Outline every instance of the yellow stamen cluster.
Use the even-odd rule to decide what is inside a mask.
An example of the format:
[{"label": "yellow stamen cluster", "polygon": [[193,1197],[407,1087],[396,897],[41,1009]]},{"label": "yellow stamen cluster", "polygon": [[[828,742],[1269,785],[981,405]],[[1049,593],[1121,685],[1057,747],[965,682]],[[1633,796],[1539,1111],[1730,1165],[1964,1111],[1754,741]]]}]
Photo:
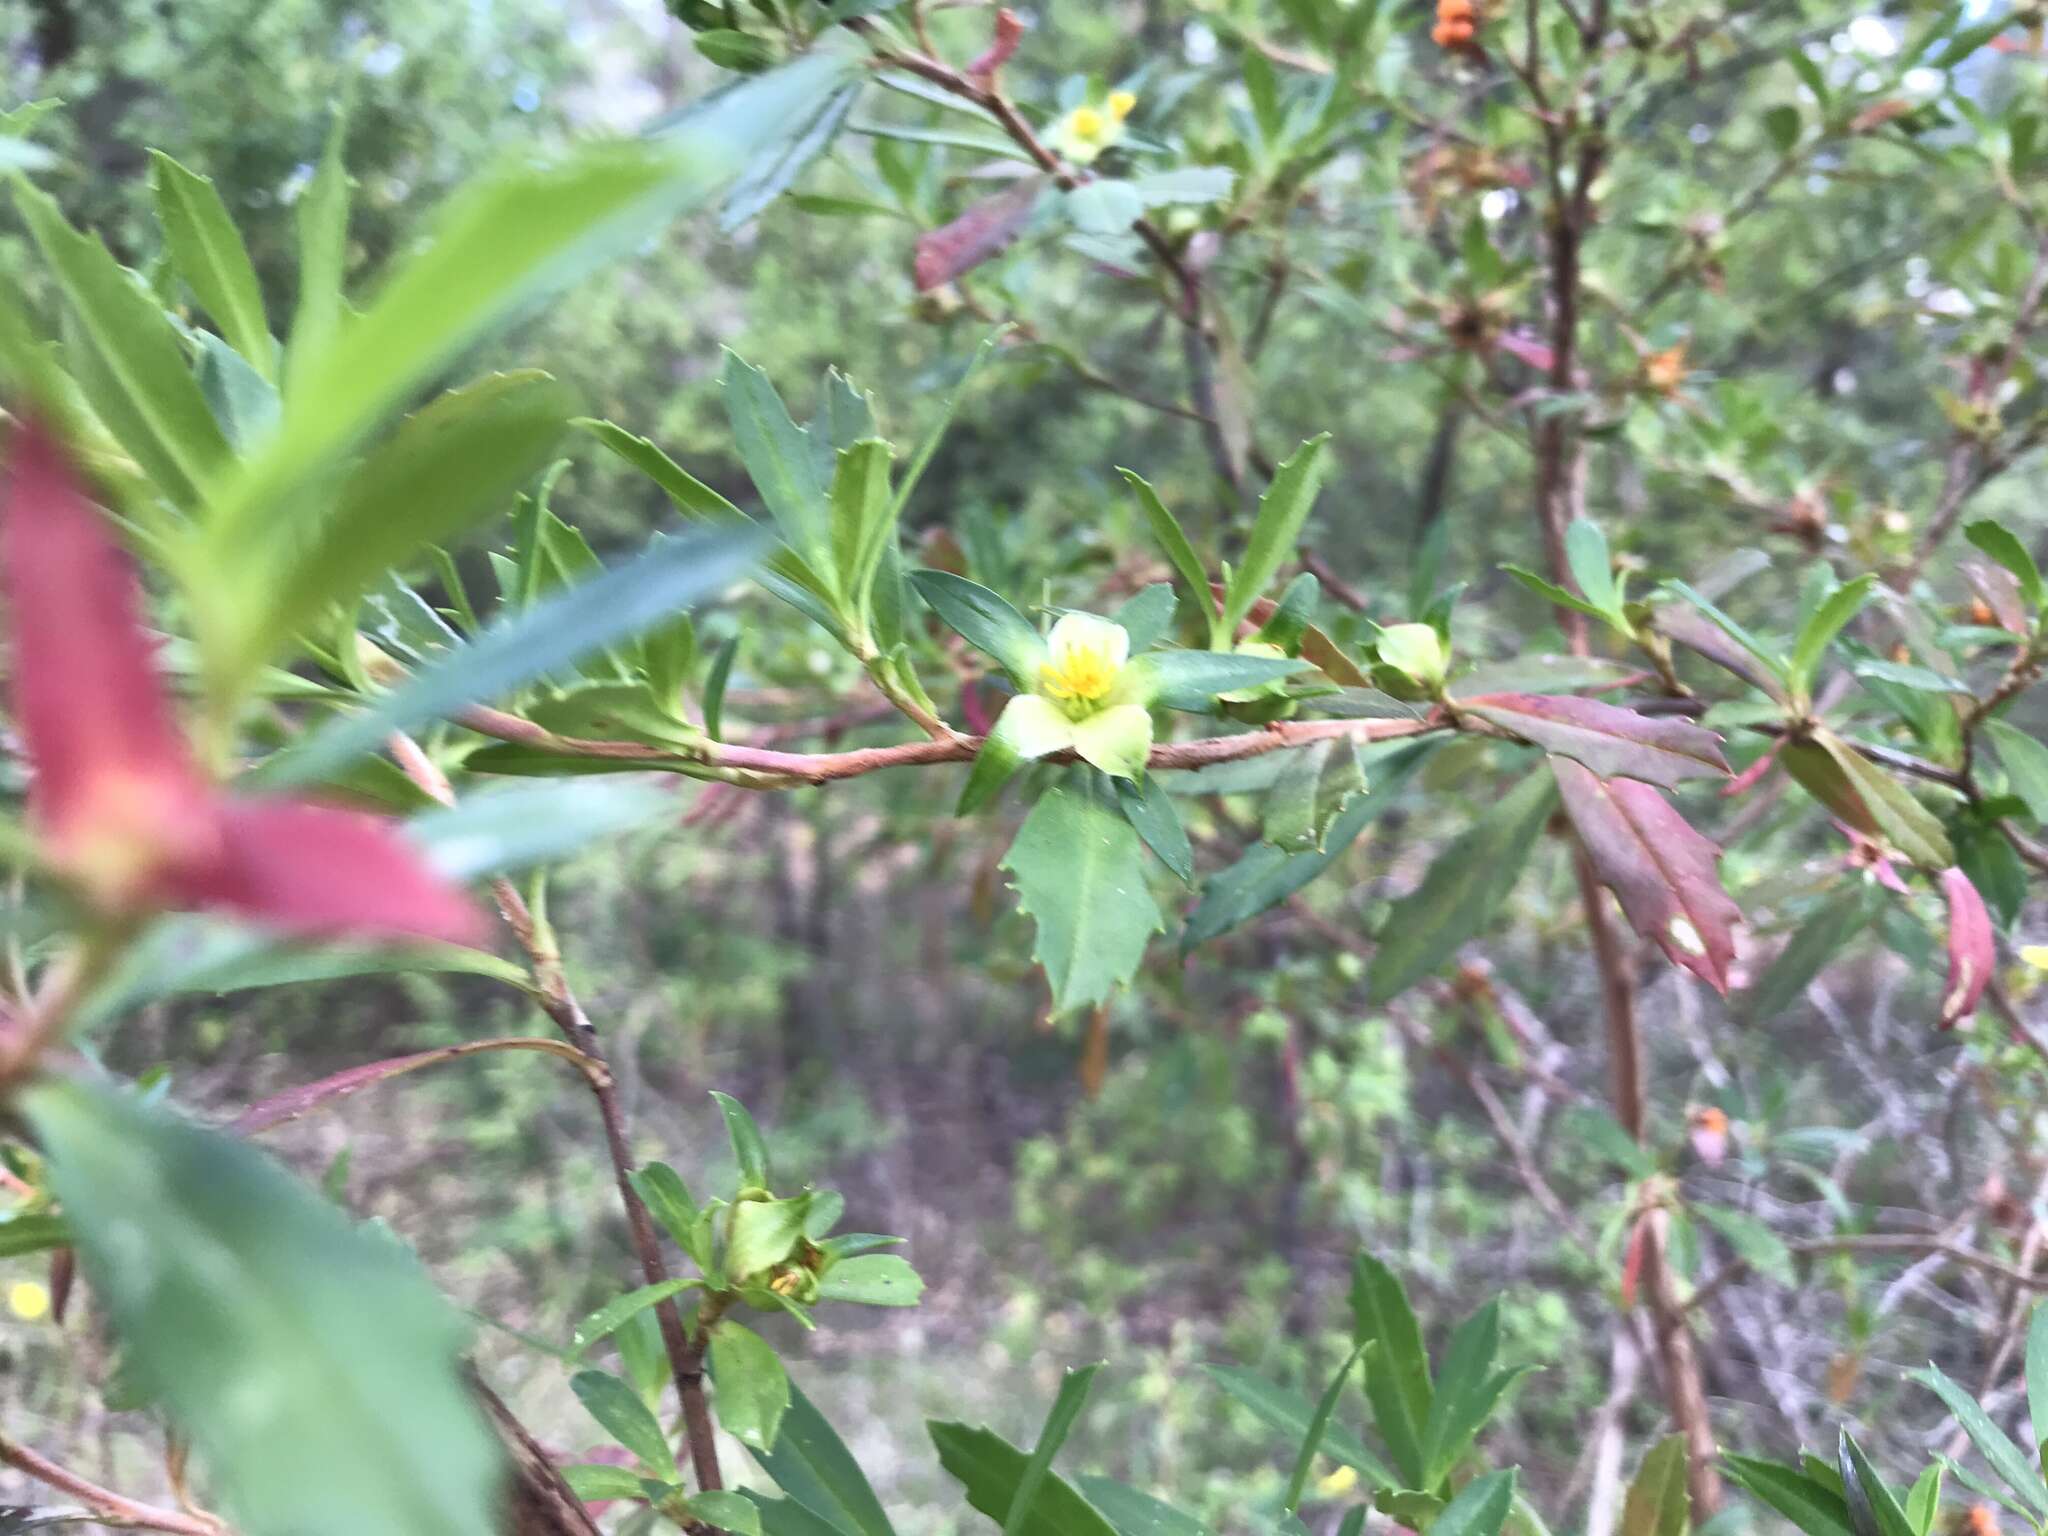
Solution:
[{"label": "yellow stamen cluster", "polygon": [[1137,104],[1137,96],[1127,89],[1112,92],[1100,103],[1079,105],[1070,110],[1054,124],[1049,137],[1053,147],[1068,160],[1077,164],[1089,164],[1102,152],[1122,140],[1125,122]]},{"label": "yellow stamen cluster", "polygon": [[1106,696],[1114,682],[1117,669],[1105,653],[1076,651],[1056,661],[1048,661],[1042,669],[1041,680],[1047,695],[1063,702],[1096,702]]},{"label": "yellow stamen cluster", "polygon": [[1039,691],[1075,714],[1075,706],[1086,708],[1100,703],[1110,694],[1129,655],[1128,633],[1119,626],[1091,615],[1074,613],[1063,616],[1048,637],[1046,658],[1040,668]]}]

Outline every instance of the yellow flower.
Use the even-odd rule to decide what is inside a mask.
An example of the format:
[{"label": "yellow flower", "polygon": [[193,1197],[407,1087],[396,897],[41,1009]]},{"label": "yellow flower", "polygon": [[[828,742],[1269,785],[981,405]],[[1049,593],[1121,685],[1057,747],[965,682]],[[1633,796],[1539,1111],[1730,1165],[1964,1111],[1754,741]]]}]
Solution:
[{"label": "yellow flower", "polygon": [[8,1306],[17,1318],[27,1321],[37,1321],[49,1312],[51,1300],[48,1290],[40,1283],[25,1280],[14,1283],[8,1290]]},{"label": "yellow flower", "polygon": [[1318,1481],[1317,1488],[1319,1493],[1326,1497],[1339,1497],[1351,1491],[1358,1483],[1358,1472],[1352,1467],[1344,1463]]},{"label": "yellow flower", "polygon": [[1045,695],[1065,706],[1070,714],[1083,713],[1108,697],[1129,655],[1129,634],[1119,625],[1086,613],[1067,613],[1056,622],[1047,639],[1047,657],[1040,669],[1040,687]]},{"label": "yellow flower", "polygon": [[2019,951],[2019,957],[2026,964],[2036,969],[2048,971],[2048,944],[2024,945]]},{"label": "yellow flower", "polygon": [[1048,135],[1052,147],[1069,162],[1079,165],[1089,164],[1123,137],[1124,122],[1136,105],[1136,94],[1126,90],[1113,91],[1102,103],[1077,105],[1055,122]]}]

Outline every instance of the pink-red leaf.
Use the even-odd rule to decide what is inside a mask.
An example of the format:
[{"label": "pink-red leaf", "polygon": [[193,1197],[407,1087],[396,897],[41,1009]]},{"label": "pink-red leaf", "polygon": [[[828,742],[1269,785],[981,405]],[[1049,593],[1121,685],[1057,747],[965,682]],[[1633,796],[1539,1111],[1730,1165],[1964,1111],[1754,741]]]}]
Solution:
[{"label": "pink-red leaf", "polygon": [[1459,701],[1459,713],[1478,716],[1516,738],[1584,764],[1602,778],[1625,777],[1670,786],[1699,777],[1726,777],[1729,771],[1716,734],[1686,720],[1645,716],[1621,707],[1586,698],[1498,692]]},{"label": "pink-red leaf", "polygon": [[222,812],[223,839],[218,859],[183,874],[177,896],[188,904],[224,909],[283,932],[318,937],[413,937],[480,947],[488,930],[481,914],[462,892],[438,876],[392,824],[374,816],[303,801],[250,799],[227,801]]},{"label": "pink-red leaf", "polygon": [[1654,787],[1628,778],[1604,780],[1574,761],[1551,759],[1566,810],[1597,875],[1612,890],[1636,931],[1657,943],[1673,963],[1688,969],[1725,996],[1735,951],[1734,930],[1742,915],[1719,881],[1717,846],[1690,826]]},{"label": "pink-red leaf", "polygon": [[141,596],[134,572],[63,448],[41,424],[29,419],[7,443],[5,491],[0,496],[0,581],[7,597],[14,713],[32,771],[29,808],[53,858],[111,903],[129,900],[152,881],[159,865],[203,855],[213,839],[208,787],[197,772],[155,669],[151,644],[141,624]]},{"label": "pink-red leaf", "polygon": [[1773,699],[1784,701],[1783,687],[1759,660],[1735,641],[1722,629],[1692,607],[1674,602],[1663,604],[1655,610],[1655,627],[1666,636],[1753,685]]},{"label": "pink-red leaf", "polygon": [[339,1101],[373,1085],[425,1067],[479,1053],[518,1050],[543,1052],[560,1056],[589,1073],[603,1072],[596,1062],[565,1042],[544,1038],[510,1037],[466,1042],[363,1064],[270,1096],[245,1110],[229,1127],[236,1135],[249,1136],[297,1119],[325,1105]]},{"label": "pink-red leaf", "polygon": [[1974,1010],[1991,977],[1996,961],[1994,931],[1986,906],[1969,877],[1958,867],[1949,867],[1939,875],[1948,908],[1948,976],[1939,1025],[1947,1030],[1969,1016]]},{"label": "pink-red leaf", "polygon": [[917,242],[913,268],[916,289],[923,292],[942,286],[999,254],[1022,232],[1032,217],[1045,179],[1040,176],[1028,176],[1003,191],[974,204],[948,224],[922,235]]},{"label": "pink-red leaf", "polygon": [[1961,562],[1961,573],[1978,601],[1982,603],[1997,626],[2017,635],[2024,636],[2030,632],[2029,618],[2017,577],[2003,567],[1975,560]]}]

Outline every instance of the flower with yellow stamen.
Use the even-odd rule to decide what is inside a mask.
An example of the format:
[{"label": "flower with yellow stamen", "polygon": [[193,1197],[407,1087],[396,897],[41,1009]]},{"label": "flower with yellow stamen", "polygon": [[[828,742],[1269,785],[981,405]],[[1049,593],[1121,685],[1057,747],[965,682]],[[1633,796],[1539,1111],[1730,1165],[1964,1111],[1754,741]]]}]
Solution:
[{"label": "flower with yellow stamen", "polygon": [[1086,613],[1066,613],[1056,622],[1047,639],[1047,657],[1040,670],[1040,686],[1045,695],[1062,705],[1070,718],[1083,718],[1108,696],[1129,655],[1129,635],[1122,626]]},{"label": "flower with yellow stamen", "polygon": [[1127,90],[1117,90],[1100,103],[1086,103],[1073,107],[1053,124],[1047,136],[1052,148],[1071,164],[1084,165],[1091,163],[1104,151],[1122,140],[1125,121],[1134,109],[1137,101],[1135,94]]},{"label": "flower with yellow stamen", "polygon": [[2048,971],[2048,943],[2022,946],[2019,951],[2019,957],[2025,964],[2036,969]]},{"label": "flower with yellow stamen", "polygon": [[[998,594],[951,572],[918,571],[912,580],[929,607],[970,644],[999,663],[1014,692],[982,740],[959,805],[963,815],[985,805],[1025,763],[1067,753],[1111,778],[1142,781],[1154,739],[1153,708],[1208,711],[1219,696],[1289,676],[1306,666],[1297,659],[1201,650],[1150,650],[1133,657],[1132,631],[1119,622],[1084,612],[1066,611],[1044,635]],[[1148,635],[1164,624],[1155,611],[1149,617]]]}]

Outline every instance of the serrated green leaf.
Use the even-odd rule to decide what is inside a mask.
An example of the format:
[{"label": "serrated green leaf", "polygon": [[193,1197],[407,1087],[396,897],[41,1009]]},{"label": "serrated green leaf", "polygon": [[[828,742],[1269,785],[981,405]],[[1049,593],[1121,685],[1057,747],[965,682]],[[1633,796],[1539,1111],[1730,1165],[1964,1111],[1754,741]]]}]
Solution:
[{"label": "serrated green leaf", "polygon": [[796,425],[777,391],[764,373],[729,350],[720,383],[735,447],[780,534],[814,573],[834,571],[831,494],[826,475],[821,472],[811,432]]},{"label": "serrated green leaf", "polygon": [[378,751],[394,731],[407,731],[473,703],[497,698],[537,678],[551,675],[612,643],[640,632],[724,588],[746,570],[761,547],[759,537],[742,530],[716,530],[660,539],[636,557],[590,581],[499,619],[464,646],[450,651],[366,709],[333,722],[264,765],[257,776],[269,788],[317,781],[357,758]]},{"label": "serrated green leaf", "polygon": [[18,210],[66,303],[81,348],[94,366],[106,407],[99,412],[119,441],[172,501],[191,508],[229,457],[227,442],[184,358],[175,332],[154,298],[115,261],[97,235],[76,231],[64,218],[54,199],[26,181],[15,177],[12,188]]},{"label": "serrated green leaf", "polygon": [[159,150],[151,150],[152,182],[158,218],[174,264],[229,345],[267,381],[275,378],[276,347],[269,330],[257,275],[242,240],[212,180],[192,172]]},{"label": "serrated green leaf", "polygon": [[1036,923],[1035,957],[1045,969],[1056,1014],[1100,1003],[1135,973],[1152,934],[1161,930],[1162,917],[1145,881],[1142,842],[1104,790],[1084,785],[1054,788],[1040,798],[1000,865],[1012,876],[1020,907]]}]

